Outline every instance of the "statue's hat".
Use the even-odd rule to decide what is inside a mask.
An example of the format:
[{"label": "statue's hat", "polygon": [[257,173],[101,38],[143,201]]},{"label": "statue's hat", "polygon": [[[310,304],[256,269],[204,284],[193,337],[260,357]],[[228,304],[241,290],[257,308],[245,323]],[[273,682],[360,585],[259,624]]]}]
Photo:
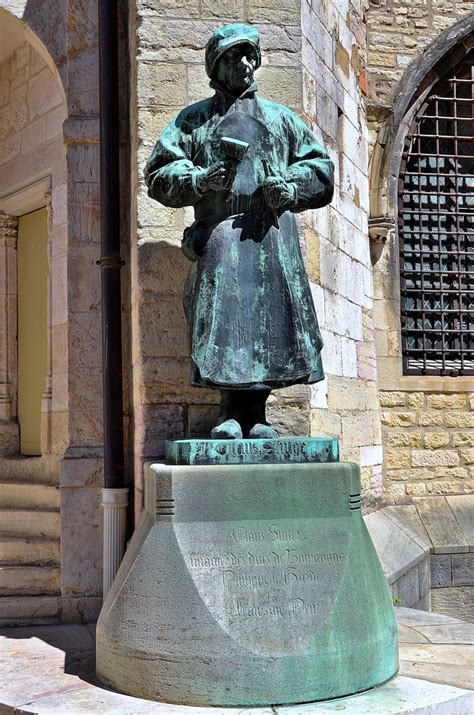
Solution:
[{"label": "statue's hat", "polygon": [[256,28],[245,24],[227,24],[215,31],[210,37],[206,44],[205,59],[205,67],[207,75],[212,79],[219,59],[228,49],[236,45],[245,43],[252,45],[255,49],[257,56],[257,69],[261,63],[260,39],[259,34]]}]

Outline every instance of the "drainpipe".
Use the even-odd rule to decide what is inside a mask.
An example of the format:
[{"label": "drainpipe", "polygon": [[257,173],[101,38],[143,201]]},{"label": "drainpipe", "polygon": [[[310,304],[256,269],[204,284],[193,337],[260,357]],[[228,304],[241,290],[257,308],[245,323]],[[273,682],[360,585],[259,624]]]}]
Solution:
[{"label": "drainpipe", "polygon": [[126,510],[128,503],[128,489],[124,487],[123,400],[122,367],[121,303],[120,208],[119,139],[118,64],[118,13],[116,0],[99,0],[99,64],[100,86],[100,170],[101,192],[101,257],[99,263],[101,270],[103,378],[104,468],[104,487],[102,491],[102,505],[104,509],[103,555],[103,598],[107,595],[124,554],[126,529]]}]

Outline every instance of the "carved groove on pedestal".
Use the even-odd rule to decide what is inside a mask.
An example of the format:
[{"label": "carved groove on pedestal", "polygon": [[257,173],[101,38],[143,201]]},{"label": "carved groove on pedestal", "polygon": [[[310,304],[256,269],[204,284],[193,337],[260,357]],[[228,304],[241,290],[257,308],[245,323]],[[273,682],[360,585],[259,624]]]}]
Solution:
[{"label": "carved groove on pedestal", "polygon": [[360,510],[361,506],[361,498],[360,491],[359,493],[350,495],[349,498],[349,507],[351,511],[358,510]]},{"label": "carved groove on pedestal", "polygon": [[174,511],[175,501],[174,499],[164,499],[156,498],[156,516],[170,516],[174,515]]}]

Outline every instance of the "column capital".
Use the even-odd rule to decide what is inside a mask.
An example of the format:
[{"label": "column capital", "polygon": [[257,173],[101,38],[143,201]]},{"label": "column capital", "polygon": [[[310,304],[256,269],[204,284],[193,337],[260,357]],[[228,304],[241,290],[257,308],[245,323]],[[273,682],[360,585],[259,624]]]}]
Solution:
[{"label": "column capital", "polygon": [[12,246],[15,247],[16,245],[18,230],[18,218],[14,216],[5,213],[0,210],[0,245]]}]

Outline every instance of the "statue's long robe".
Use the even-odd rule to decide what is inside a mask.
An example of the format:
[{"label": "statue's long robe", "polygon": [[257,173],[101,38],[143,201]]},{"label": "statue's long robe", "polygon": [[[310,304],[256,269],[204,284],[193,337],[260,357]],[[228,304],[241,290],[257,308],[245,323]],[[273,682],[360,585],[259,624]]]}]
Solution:
[{"label": "statue's long robe", "polygon": [[[299,243],[294,213],[323,206],[331,201],[333,190],[333,164],[306,125],[286,107],[255,96],[255,84],[239,98],[231,97],[215,85],[216,96],[186,108],[166,128],[158,139],[145,171],[150,196],[165,205],[173,207],[194,206],[196,222],[185,231],[183,249],[192,260],[185,297],[185,309],[190,330],[193,385],[224,388],[263,389],[317,381],[324,378],[320,356],[322,342]],[[230,190],[201,192],[197,179],[202,170],[221,158],[221,137],[230,137],[247,142],[249,146]],[[266,175],[280,175],[296,187],[296,199],[290,210],[275,212],[265,204],[260,184]]]}]

